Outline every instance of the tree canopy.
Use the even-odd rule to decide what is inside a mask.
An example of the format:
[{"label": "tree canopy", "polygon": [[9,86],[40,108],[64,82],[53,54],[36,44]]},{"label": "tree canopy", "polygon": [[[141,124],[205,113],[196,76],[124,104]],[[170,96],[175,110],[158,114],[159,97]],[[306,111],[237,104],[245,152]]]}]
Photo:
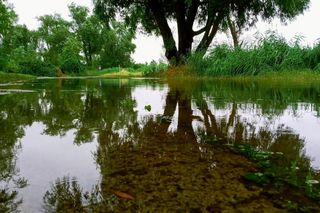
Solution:
[{"label": "tree canopy", "polygon": [[39,28],[33,31],[28,29],[25,25],[17,25],[17,16],[12,7],[4,0],[0,0],[0,71],[49,76],[55,75],[58,68],[67,73],[74,73],[78,74],[83,71],[87,66],[87,69],[107,68],[117,66],[130,66],[132,63],[131,55],[136,47],[132,42],[135,35],[134,31],[128,29],[126,25],[113,20],[106,22],[101,20],[86,7],[80,6],[73,3],[69,6],[70,16],[71,20],[66,20],[58,14],[49,14],[38,17],[39,24]]},{"label": "tree canopy", "polygon": [[[147,33],[155,33],[162,36],[167,58],[170,61],[182,61],[184,57],[194,49],[198,52],[206,52],[224,20],[232,13],[239,24],[255,23],[259,17],[265,20],[269,20],[278,16],[283,21],[289,20],[301,13],[308,7],[310,0],[223,0],[225,1],[217,0],[95,0],[95,12],[102,18],[107,21],[118,16],[122,17],[131,27],[136,28],[140,24]],[[175,21],[177,24],[178,40],[176,45],[172,30],[169,25],[170,21]],[[191,47],[194,42],[194,37],[201,35],[201,39],[197,47]]]},{"label": "tree canopy", "polygon": [[10,6],[9,6],[5,0],[0,0],[0,38],[1,39],[9,32],[16,20],[17,16]]}]

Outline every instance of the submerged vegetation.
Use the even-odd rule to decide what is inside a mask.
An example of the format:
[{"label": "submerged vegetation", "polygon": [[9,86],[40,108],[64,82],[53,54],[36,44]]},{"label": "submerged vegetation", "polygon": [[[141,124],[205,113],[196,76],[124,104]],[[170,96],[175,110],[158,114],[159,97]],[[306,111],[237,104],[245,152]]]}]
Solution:
[{"label": "submerged vegetation", "polygon": [[243,155],[248,157],[251,161],[255,162],[259,167],[261,171],[253,173],[248,173],[243,176],[246,180],[254,182],[261,185],[277,187],[282,186],[286,184],[296,187],[302,190],[310,197],[319,200],[320,198],[320,186],[319,181],[320,175],[319,171],[317,171],[303,164],[306,164],[306,162],[300,161],[303,159],[292,159],[292,161],[288,161],[288,156],[284,156],[284,153],[280,152],[273,152],[261,150],[255,148],[247,144],[235,144],[232,148],[237,152]]}]

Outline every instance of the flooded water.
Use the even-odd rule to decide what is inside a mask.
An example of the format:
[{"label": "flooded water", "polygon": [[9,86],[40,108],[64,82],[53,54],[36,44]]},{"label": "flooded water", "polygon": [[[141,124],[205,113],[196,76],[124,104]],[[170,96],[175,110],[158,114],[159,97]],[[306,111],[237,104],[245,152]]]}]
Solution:
[{"label": "flooded water", "polygon": [[243,212],[262,210],[270,212],[285,208],[263,192],[260,186],[249,186],[242,178],[247,172],[257,172],[257,167],[245,157],[229,149],[235,144],[248,144],[257,149],[281,155],[283,168],[312,168],[316,171],[320,166],[320,84],[276,84],[256,82],[206,81],[185,81],[173,82],[156,79],[43,79],[25,83],[0,85],[0,211],[45,212],[121,212],[126,211],[139,212],[205,212],[236,211]]}]

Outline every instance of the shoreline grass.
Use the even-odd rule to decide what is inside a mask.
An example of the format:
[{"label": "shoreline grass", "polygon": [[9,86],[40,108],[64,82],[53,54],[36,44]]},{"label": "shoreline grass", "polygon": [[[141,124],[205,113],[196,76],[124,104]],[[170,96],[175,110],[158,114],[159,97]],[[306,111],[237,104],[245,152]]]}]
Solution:
[{"label": "shoreline grass", "polygon": [[240,76],[244,75],[255,76],[260,74],[264,75],[270,72],[285,73],[291,70],[311,70],[315,72],[320,72],[320,42],[316,43],[311,47],[301,45],[301,41],[298,37],[294,42],[287,42],[284,38],[273,33],[271,33],[246,46],[239,48],[235,48],[225,44],[221,44],[214,47],[204,58],[202,54],[192,54],[187,60],[187,64],[192,67],[195,72],[202,76]]},{"label": "shoreline grass", "polygon": [[11,82],[19,81],[32,80],[37,78],[36,76],[24,74],[13,73],[9,73],[1,72],[0,70],[0,83],[4,83]]}]

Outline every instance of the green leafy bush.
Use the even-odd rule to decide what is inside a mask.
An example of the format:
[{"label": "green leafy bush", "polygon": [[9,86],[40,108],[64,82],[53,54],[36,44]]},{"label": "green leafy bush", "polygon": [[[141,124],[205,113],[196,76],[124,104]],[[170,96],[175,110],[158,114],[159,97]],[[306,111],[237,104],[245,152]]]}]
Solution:
[{"label": "green leafy bush", "polygon": [[157,63],[154,61],[150,62],[152,63],[146,64],[141,64],[139,67],[135,68],[139,71],[144,73],[143,74],[147,76],[150,75],[158,73],[163,71],[167,69],[168,65],[162,62],[158,63]]},{"label": "green leafy bush", "polygon": [[54,65],[47,63],[44,62],[39,60],[34,60],[36,61],[24,61],[19,63],[18,68],[18,72],[23,74],[27,74],[39,76],[55,76],[56,74],[56,69]]},{"label": "green leafy bush", "polygon": [[69,59],[64,60],[61,65],[61,69],[64,73],[68,73],[79,74],[83,73],[85,69],[85,66],[78,60],[73,58],[69,58]]}]

